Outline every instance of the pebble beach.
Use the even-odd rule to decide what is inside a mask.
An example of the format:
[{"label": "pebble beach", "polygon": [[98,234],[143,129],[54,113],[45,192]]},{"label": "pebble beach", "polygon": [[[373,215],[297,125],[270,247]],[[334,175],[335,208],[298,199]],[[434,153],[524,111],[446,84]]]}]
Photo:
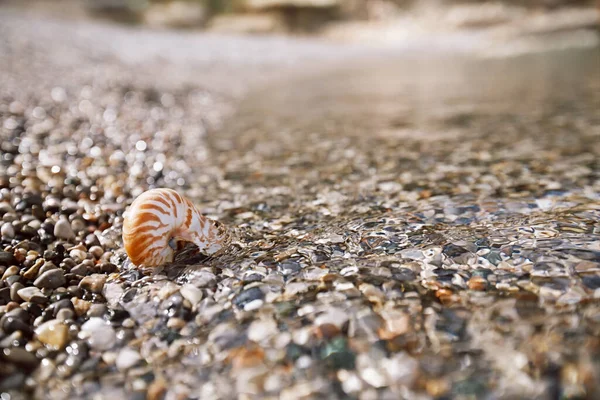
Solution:
[{"label": "pebble beach", "polygon": [[[135,28],[27,18],[16,12],[0,15],[0,399],[6,399],[476,399],[591,399],[600,397],[600,66],[598,47],[508,61],[416,57],[366,66],[346,62],[367,51],[354,45],[337,46],[303,39],[200,37],[184,33],[132,32]],[[122,244],[123,213],[137,196],[153,187],[170,187],[189,197],[203,213],[231,228],[234,238],[225,254],[208,258],[184,250],[171,265],[153,269],[137,268],[129,261]],[[295,79],[282,79],[288,71],[300,69]]]}]

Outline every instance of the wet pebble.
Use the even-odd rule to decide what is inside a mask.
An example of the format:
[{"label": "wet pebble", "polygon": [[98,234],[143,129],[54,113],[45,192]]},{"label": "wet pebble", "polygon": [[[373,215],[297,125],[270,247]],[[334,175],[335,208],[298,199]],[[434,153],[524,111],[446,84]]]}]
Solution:
[{"label": "wet pebble", "polygon": [[62,286],[66,284],[64,273],[61,269],[53,269],[43,273],[34,281],[34,285],[39,288],[50,289],[55,289]]},{"label": "wet pebble", "polygon": [[100,351],[104,351],[113,348],[117,340],[115,331],[106,321],[101,318],[96,317],[92,317],[81,326],[81,333],[91,348]]},{"label": "wet pebble", "polygon": [[48,299],[42,292],[39,288],[35,287],[27,287],[21,289],[17,292],[20,298],[25,301],[38,304],[42,304],[47,303]]},{"label": "wet pebble", "polygon": [[[35,331],[37,339],[47,347],[52,350],[59,350],[64,348],[68,342],[69,338],[69,328],[61,321],[57,319],[46,322],[38,327],[37,327]],[[65,309],[66,312],[71,310]]]},{"label": "wet pebble", "polygon": [[89,291],[95,293],[101,293],[104,287],[105,283],[107,279],[107,276],[102,274],[93,274],[89,276],[86,276],[80,281],[79,286],[81,288]]}]

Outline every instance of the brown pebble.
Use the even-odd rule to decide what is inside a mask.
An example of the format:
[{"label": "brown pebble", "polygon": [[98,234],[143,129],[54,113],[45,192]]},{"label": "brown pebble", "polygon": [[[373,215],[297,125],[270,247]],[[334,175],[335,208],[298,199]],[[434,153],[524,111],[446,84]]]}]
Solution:
[{"label": "brown pebble", "polygon": [[265,355],[264,350],[259,347],[252,347],[248,348],[244,347],[239,347],[231,350],[227,358],[231,361],[234,369],[240,369],[252,367],[259,365],[263,362]]},{"label": "brown pebble", "polygon": [[326,323],[315,328],[315,336],[320,339],[326,339],[324,340],[330,339],[340,334],[340,329],[336,326],[332,324]]},{"label": "brown pebble", "polygon": [[6,306],[6,312],[8,312],[12,311],[12,310],[20,307],[18,303],[17,302],[11,301]]},{"label": "brown pebble", "polygon": [[147,391],[146,398],[148,400],[160,400],[163,398],[167,388],[166,381],[161,378],[156,378],[149,386]]},{"label": "brown pebble", "polygon": [[75,311],[78,317],[86,314],[90,308],[92,304],[91,302],[74,297],[70,299],[72,303],[73,303]]},{"label": "brown pebble", "polygon": [[474,276],[475,277],[471,277],[467,283],[469,289],[479,291],[483,291],[487,289],[487,280],[482,277]]}]

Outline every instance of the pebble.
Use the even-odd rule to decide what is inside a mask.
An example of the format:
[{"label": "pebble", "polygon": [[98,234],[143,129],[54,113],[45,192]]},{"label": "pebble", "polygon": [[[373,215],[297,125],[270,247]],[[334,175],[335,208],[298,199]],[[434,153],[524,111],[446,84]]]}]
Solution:
[{"label": "pebble", "polygon": [[41,291],[41,290],[36,287],[26,287],[21,289],[17,292],[19,296],[25,301],[38,304],[42,304],[47,303],[48,299]]},{"label": "pebble", "polygon": [[10,287],[10,299],[15,302],[28,301],[24,299],[17,293],[24,288],[24,285],[19,282],[14,282]]},{"label": "pebble", "polygon": [[57,312],[56,319],[65,322],[65,321],[74,320],[75,318],[75,314],[74,310],[67,308],[63,308]]},{"label": "pebble", "polygon": [[6,269],[2,277],[2,280],[5,280],[10,277],[18,274],[20,270],[16,265],[14,265]]},{"label": "pebble", "polygon": [[271,318],[266,319],[261,319],[253,321],[248,328],[247,334],[249,339],[253,341],[258,343],[269,338],[275,336],[279,332],[276,321]]},{"label": "pebble", "polygon": [[7,223],[2,224],[2,226],[0,229],[0,234],[3,239],[11,239],[15,237],[15,232],[14,228],[12,224],[7,222]]},{"label": "pebble", "polygon": [[117,367],[120,371],[125,371],[133,367],[139,363],[143,359],[138,352],[130,348],[126,347],[121,350],[118,355],[115,362]]},{"label": "pebble", "polygon": [[23,273],[23,277],[29,280],[33,280],[37,277],[40,270],[40,269],[44,263],[44,259],[38,259],[28,270]]},{"label": "pebble", "polygon": [[7,348],[3,350],[2,354],[5,361],[13,363],[29,371],[33,370],[39,365],[39,361],[34,354],[32,354],[24,349],[19,347],[14,347],[10,348]]},{"label": "pebble", "polygon": [[[37,339],[47,347],[52,350],[60,350],[65,347],[69,340],[69,329],[61,320],[51,320],[37,327],[35,331]],[[71,310],[65,309],[66,312]]]},{"label": "pebble", "polygon": [[81,332],[84,336],[89,346],[94,350],[103,351],[112,349],[116,343],[116,335],[114,329],[105,321],[101,318],[96,317],[92,317],[81,326]]},{"label": "pebble", "polygon": [[4,251],[0,251],[0,265],[6,266],[10,266],[16,263],[17,263],[17,261],[13,254],[10,252]]},{"label": "pebble", "polygon": [[202,290],[198,289],[198,288],[191,284],[185,284],[180,288],[180,292],[184,299],[190,302],[192,306],[194,306],[199,303],[202,299],[203,295]]},{"label": "pebble", "polygon": [[61,218],[56,223],[54,227],[54,231],[53,232],[55,237],[66,240],[70,240],[75,238],[75,234],[68,220]]},{"label": "pebble", "polygon": [[43,273],[34,281],[34,285],[39,288],[51,289],[55,289],[65,285],[66,281],[63,270],[59,269],[53,269]]},{"label": "pebble", "polygon": [[95,293],[102,293],[103,289],[108,276],[101,274],[92,274],[91,276],[86,276],[80,281],[79,286],[81,288],[89,291]]},{"label": "pebble", "polygon": [[107,313],[108,309],[105,304],[91,304],[91,305],[88,311],[87,310],[87,315],[90,317],[102,317]]},{"label": "pebble", "polygon": [[75,297],[71,299],[71,301],[74,307],[75,312],[78,317],[85,315],[90,309],[92,305],[92,303],[88,301],[84,300]]}]

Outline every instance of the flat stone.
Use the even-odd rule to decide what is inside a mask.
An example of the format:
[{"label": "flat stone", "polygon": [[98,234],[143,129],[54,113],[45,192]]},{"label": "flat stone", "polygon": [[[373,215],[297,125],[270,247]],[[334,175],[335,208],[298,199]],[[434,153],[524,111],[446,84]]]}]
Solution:
[{"label": "flat stone", "polygon": [[54,289],[62,286],[66,284],[64,273],[61,269],[54,269],[45,272],[41,275],[34,281],[34,285],[39,288]]},{"label": "flat stone", "polygon": [[39,288],[35,287],[26,287],[18,290],[17,294],[25,301],[38,304],[43,304],[47,302],[48,298],[43,294]]}]

